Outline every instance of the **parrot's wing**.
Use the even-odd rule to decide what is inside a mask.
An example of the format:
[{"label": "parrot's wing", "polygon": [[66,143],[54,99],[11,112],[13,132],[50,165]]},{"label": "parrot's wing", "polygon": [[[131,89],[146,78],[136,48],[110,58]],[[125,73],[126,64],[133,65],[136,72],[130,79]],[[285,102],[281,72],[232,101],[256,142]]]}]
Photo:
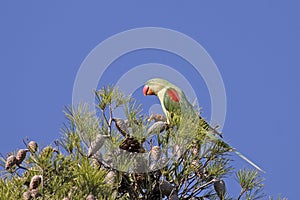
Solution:
[{"label": "parrot's wing", "polygon": [[176,113],[180,112],[180,97],[178,93],[175,89],[171,88],[169,88],[165,91],[164,95],[163,102],[165,109],[169,112]]}]

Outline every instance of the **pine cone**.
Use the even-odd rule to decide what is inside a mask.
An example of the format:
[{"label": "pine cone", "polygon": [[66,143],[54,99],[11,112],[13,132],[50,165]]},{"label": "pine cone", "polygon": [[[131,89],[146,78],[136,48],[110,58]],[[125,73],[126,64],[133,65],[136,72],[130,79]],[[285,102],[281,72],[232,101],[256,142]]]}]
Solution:
[{"label": "pine cone", "polygon": [[17,160],[16,164],[19,165],[22,163],[26,156],[26,154],[28,150],[26,149],[20,149],[17,154],[16,158]]},{"label": "pine cone", "polygon": [[218,196],[221,200],[223,200],[226,192],[226,188],[225,183],[223,180],[218,180],[214,182],[214,188]]},{"label": "pine cone", "polygon": [[150,152],[152,157],[155,161],[159,160],[159,159],[161,155],[161,151],[159,146],[153,146]]},{"label": "pine cone", "polygon": [[116,173],[113,171],[109,171],[107,175],[105,177],[105,182],[110,185],[113,185],[115,182]]},{"label": "pine cone", "polygon": [[96,200],[96,197],[95,199],[94,195],[91,194],[87,196],[86,200]]},{"label": "pine cone", "polygon": [[38,144],[34,141],[30,141],[27,146],[27,147],[31,153],[35,153],[36,152],[38,148]]},{"label": "pine cone", "polygon": [[157,134],[161,133],[162,132],[167,129],[168,126],[166,122],[161,121],[157,121],[159,122],[156,122],[151,126],[148,128],[147,133],[148,135]]},{"label": "pine cone", "polygon": [[99,134],[95,137],[97,138],[93,141],[92,142],[90,148],[89,146],[87,157],[91,157],[93,155],[99,150],[101,149],[104,143],[105,139],[109,137],[110,136],[106,135]]},{"label": "pine cone", "polygon": [[160,182],[160,186],[159,187],[162,194],[163,195],[169,196],[172,192],[174,188],[174,186],[172,184],[165,180],[163,180]]},{"label": "pine cone", "polygon": [[30,200],[31,198],[31,192],[29,191],[27,191],[23,193],[23,200]]},{"label": "pine cone", "polygon": [[40,196],[40,194],[38,190],[39,189],[32,189],[31,192],[31,197],[35,198],[34,199]]},{"label": "pine cone", "polygon": [[145,150],[137,139],[131,138],[127,138],[124,140],[123,141],[119,147],[119,148],[127,151],[130,152],[144,153],[145,151]]},{"label": "pine cone", "polygon": [[119,131],[124,137],[128,137],[130,135],[128,123],[126,123],[123,119],[117,118],[113,118],[113,122],[114,121],[116,126]]},{"label": "pine cone", "polygon": [[8,157],[6,161],[5,168],[7,170],[14,166],[17,162],[17,160],[15,156],[13,155],[12,155]]},{"label": "pine cone", "polygon": [[37,188],[40,184],[42,179],[42,176],[40,175],[36,175],[34,176],[33,176],[30,182],[29,188],[32,192],[32,190]]}]

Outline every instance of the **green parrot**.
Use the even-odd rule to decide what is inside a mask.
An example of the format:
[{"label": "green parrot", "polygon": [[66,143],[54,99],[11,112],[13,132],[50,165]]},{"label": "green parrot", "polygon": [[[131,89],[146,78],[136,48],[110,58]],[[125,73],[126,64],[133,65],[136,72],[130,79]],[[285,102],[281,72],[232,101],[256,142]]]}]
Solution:
[{"label": "green parrot", "polygon": [[163,110],[167,118],[167,124],[171,124],[175,115],[179,116],[183,113],[182,110],[186,113],[194,115],[199,117],[201,121],[202,125],[204,125],[209,132],[213,134],[218,135],[222,137],[221,133],[220,133],[210,126],[200,115],[196,114],[193,107],[189,102],[186,97],[184,93],[181,89],[169,82],[165,80],[157,78],[147,81],[143,89],[144,96],[149,95],[156,95],[159,99]]},{"label": "green parrot", "polygon": [[174,116],[179,115],[183,113],[193,113],[195,116],[200,118],[201,125],[203,125],[207,131],[207,135],[212,141],[219,142],[224,146],[229,148],[233,151],[240,157],[257,169],[262,172],[264,172],[263,170],[243,155],[232,147],[222,139],[222,135],[208,124],[197,112],[196,114],[194,107],[190,103],[182,90],[178,87],[171,83],[166,80],[158,78],[154,78],[147,81],[143,89],[143,93],[146,97],[146,95],[156,95],[160,101],[163,111],[166,115],[168,124],[172,123]]}]

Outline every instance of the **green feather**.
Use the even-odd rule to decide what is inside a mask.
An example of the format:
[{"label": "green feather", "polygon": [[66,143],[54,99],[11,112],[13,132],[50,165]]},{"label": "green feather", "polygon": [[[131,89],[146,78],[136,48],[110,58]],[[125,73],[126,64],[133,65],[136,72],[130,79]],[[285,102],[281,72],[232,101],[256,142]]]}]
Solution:
[{"label": "green feather", "polygon": [[[169,82],[163,79],[155,78],[147,81],[146,85],[150,87],[154,88],[155,91],[161,103],[168,120],[168,123],[174,123],[173,118],[179,119],[178,118],[173,116],[181,116],[183,111],[189,115],[192,113],[196,114],[193,107],[187,99],[184,93],[181,89]],[[223,147],[231,149],[231,151],[235,152],[238,156],[247,162],[258,170],[264,172],[263,170],[250,160],[242,154],[233,148],[221,138],[216,136],[220,134],[207,123],[198,113],[195,117],[200,117],[200,126],[206,130],[207,130],[207,137],[213,141],[220,142]],[[173,95],[173,99],[168,92],[171,90],[176,91],[177,95],[175,99]],[[175,101],[178,96],[179,102]],[[179,121],[174,122],[176,123]]]}]

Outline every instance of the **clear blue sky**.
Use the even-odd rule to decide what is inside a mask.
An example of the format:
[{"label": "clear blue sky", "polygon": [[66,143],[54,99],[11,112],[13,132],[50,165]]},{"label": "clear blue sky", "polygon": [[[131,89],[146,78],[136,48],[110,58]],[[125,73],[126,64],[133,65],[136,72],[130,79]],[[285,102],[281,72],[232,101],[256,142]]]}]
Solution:
[{"label": "clear blue sky", "polygon": [[[60,136],[59,130],[65,120],[62,111],[65,105],[71,104],[73,83],[79,66],[91,50],[102,41],[114,34],[137,27],[154,26],[169,28],[179,31],[191,37],[204,46],[219,68],[225,84],[227,95],[227,116],[223,132],[227,140],[238,149],[257,162],[266,172],[266,193],[272,195],[282,194],[290,199],[297,199],[299,180],[298,165],[299,167],[298,142],[300,136],[298,129],[300,106],[299,80],[300,69],[299,48],[300,44],[299,1],[260,0],[248,1],[189,1],[189,3],[175,3],[171,1],[111,1],[111,3],[100,3],[100,1],[50,1],[44,2],[27,0],[29,1],[0,1],[0,87],[1,95],[0,114],[1,131],[0,152],[4,154],[21,146],[23,138],[27,136],[45,146]],[[176,60],[168,59],[168,54],[150,51],[133,53],[121,58],[114,65],[132,66],[149,62],[160,62],[171,66]],[[107,71],[105,78],[106,82],[117,80],[121,73],[116,70]],[[199,95],[204,111],[209,115],[210,105],[208,95]],[[237,158],[237,166],[242,166],[246,164]],[[239,188],[231,183],[233,192]]]}]

